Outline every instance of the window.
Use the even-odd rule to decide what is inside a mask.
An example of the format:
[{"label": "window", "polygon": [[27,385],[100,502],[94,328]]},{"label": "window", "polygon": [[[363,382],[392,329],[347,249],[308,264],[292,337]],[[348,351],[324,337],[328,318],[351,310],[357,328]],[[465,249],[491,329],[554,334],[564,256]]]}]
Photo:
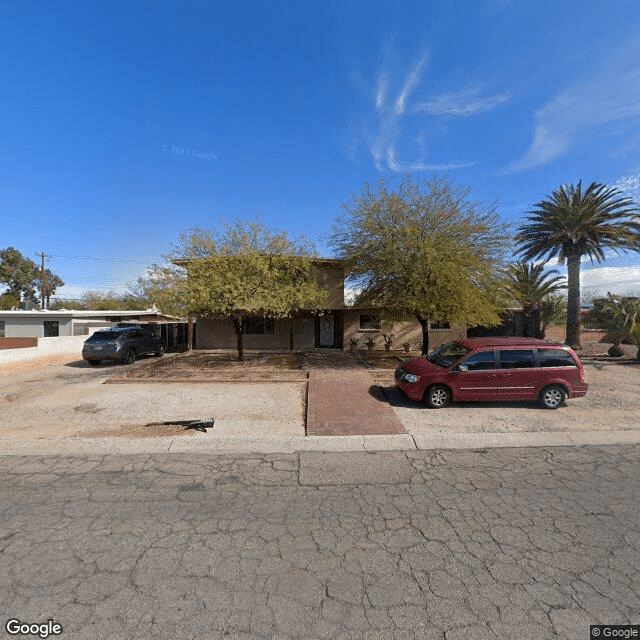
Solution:
[{"label": "window", "polygon": [[59,336],[59,321],[43,321],[44,331],[44,337],[55,337]]},{"label": "window", "polygon": [[374,330],[381,330],[381,321],[379,315],[367,314],[361,314],[359,322],[359,330],[363,331]]},{"label": "window", "polygon": [[472,355],[462,363],[467,366],[469,371],[479,371],[495,369],[496,368],[494,355],[494,351],[488,351],[486,352],[479,352]]},{"label": "window", "polygon": [[245,325],[245,334],[259,334],[274,335],[274,320],[271,318],[247,318]]},{"label": "window", "polygon": [[538,350],[540,361],[540,367],[576,367],[576,364],[571,355],[571,354],[566,351],[559,349],[540,349]]},{"label": "window", "polygon": [[430,323],[429,327],[431,329],[429,330],[440,331],[445,331],[450,329],[450,323],[446,322],[442,323]]},{"label": "window", "polygon": [[0,320],[0,337],[5,337],[5,322],[4,320]]},{"label": "window", "polygon": [[500,351],[500,369],[531,368],[535,367],[534,354],[533,349],[527,349],[525,350],[504,350]]}]

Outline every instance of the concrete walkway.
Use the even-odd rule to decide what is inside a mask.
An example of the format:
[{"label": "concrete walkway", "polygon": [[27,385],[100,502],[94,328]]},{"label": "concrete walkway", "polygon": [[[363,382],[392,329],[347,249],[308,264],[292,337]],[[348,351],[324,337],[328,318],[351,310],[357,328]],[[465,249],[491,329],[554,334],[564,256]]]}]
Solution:
[{"label": "concrete walkway", "polygon": [[368,371],[364,370],[352,354],[334,351],[325,353],[313,352],[310,356],[309,384],[307,414],[307,436],[397,435],[406,434],[406,430],[384,398],[380,396],[381,392]]}]

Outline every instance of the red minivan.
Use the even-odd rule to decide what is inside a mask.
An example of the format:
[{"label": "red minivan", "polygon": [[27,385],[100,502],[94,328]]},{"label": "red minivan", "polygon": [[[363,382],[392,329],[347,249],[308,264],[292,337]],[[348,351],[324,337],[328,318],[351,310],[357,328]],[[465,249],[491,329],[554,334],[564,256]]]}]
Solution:
[{"label": "red minivan", "polygon": [[564,404],[567,397],[581,397],[586,395],[588,387],[582,363],[576,353],[569,346],[531,338],[493,337],[461,339],[446,343],[427,355],[403,362],[395,372],[396,385],[411,399],[424,401],[432,408],[442,408],[452,401],[519,400],[538,400],[542,406],[548,409],[556,409]]}]

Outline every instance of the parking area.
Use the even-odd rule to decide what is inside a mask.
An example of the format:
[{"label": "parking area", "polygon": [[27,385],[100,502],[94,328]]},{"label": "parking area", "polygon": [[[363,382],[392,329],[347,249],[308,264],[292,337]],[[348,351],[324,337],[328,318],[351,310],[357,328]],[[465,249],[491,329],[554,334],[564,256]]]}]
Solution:
[{"label": "parking area", "polygon": [[428,430],[437,432],[458,433],[500,433],[618,430],[640,430],[640,369],[638,365],[609,362],[584,362],[589,389],[587,395],[582,398],[568,399],[566,406],[554,411],[543,409],[534,402],[454,403],[443,409],[431,410],[421,403],[411,401],[392,385],[392,374],[386,379],[378,374],[376,378],[383,388],[386,399],[392,406],[397,416],[412,435]]}]

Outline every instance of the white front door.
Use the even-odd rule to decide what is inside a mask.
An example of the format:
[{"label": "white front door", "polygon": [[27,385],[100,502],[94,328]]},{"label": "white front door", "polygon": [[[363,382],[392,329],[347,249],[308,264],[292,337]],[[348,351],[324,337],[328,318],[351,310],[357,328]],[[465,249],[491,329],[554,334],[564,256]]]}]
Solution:
[{"label": "white front door", "polygon": [[319,317],[319,347],[333,347],[335,342],[334,331],[334,318],[333,314],[327,314]]}]

